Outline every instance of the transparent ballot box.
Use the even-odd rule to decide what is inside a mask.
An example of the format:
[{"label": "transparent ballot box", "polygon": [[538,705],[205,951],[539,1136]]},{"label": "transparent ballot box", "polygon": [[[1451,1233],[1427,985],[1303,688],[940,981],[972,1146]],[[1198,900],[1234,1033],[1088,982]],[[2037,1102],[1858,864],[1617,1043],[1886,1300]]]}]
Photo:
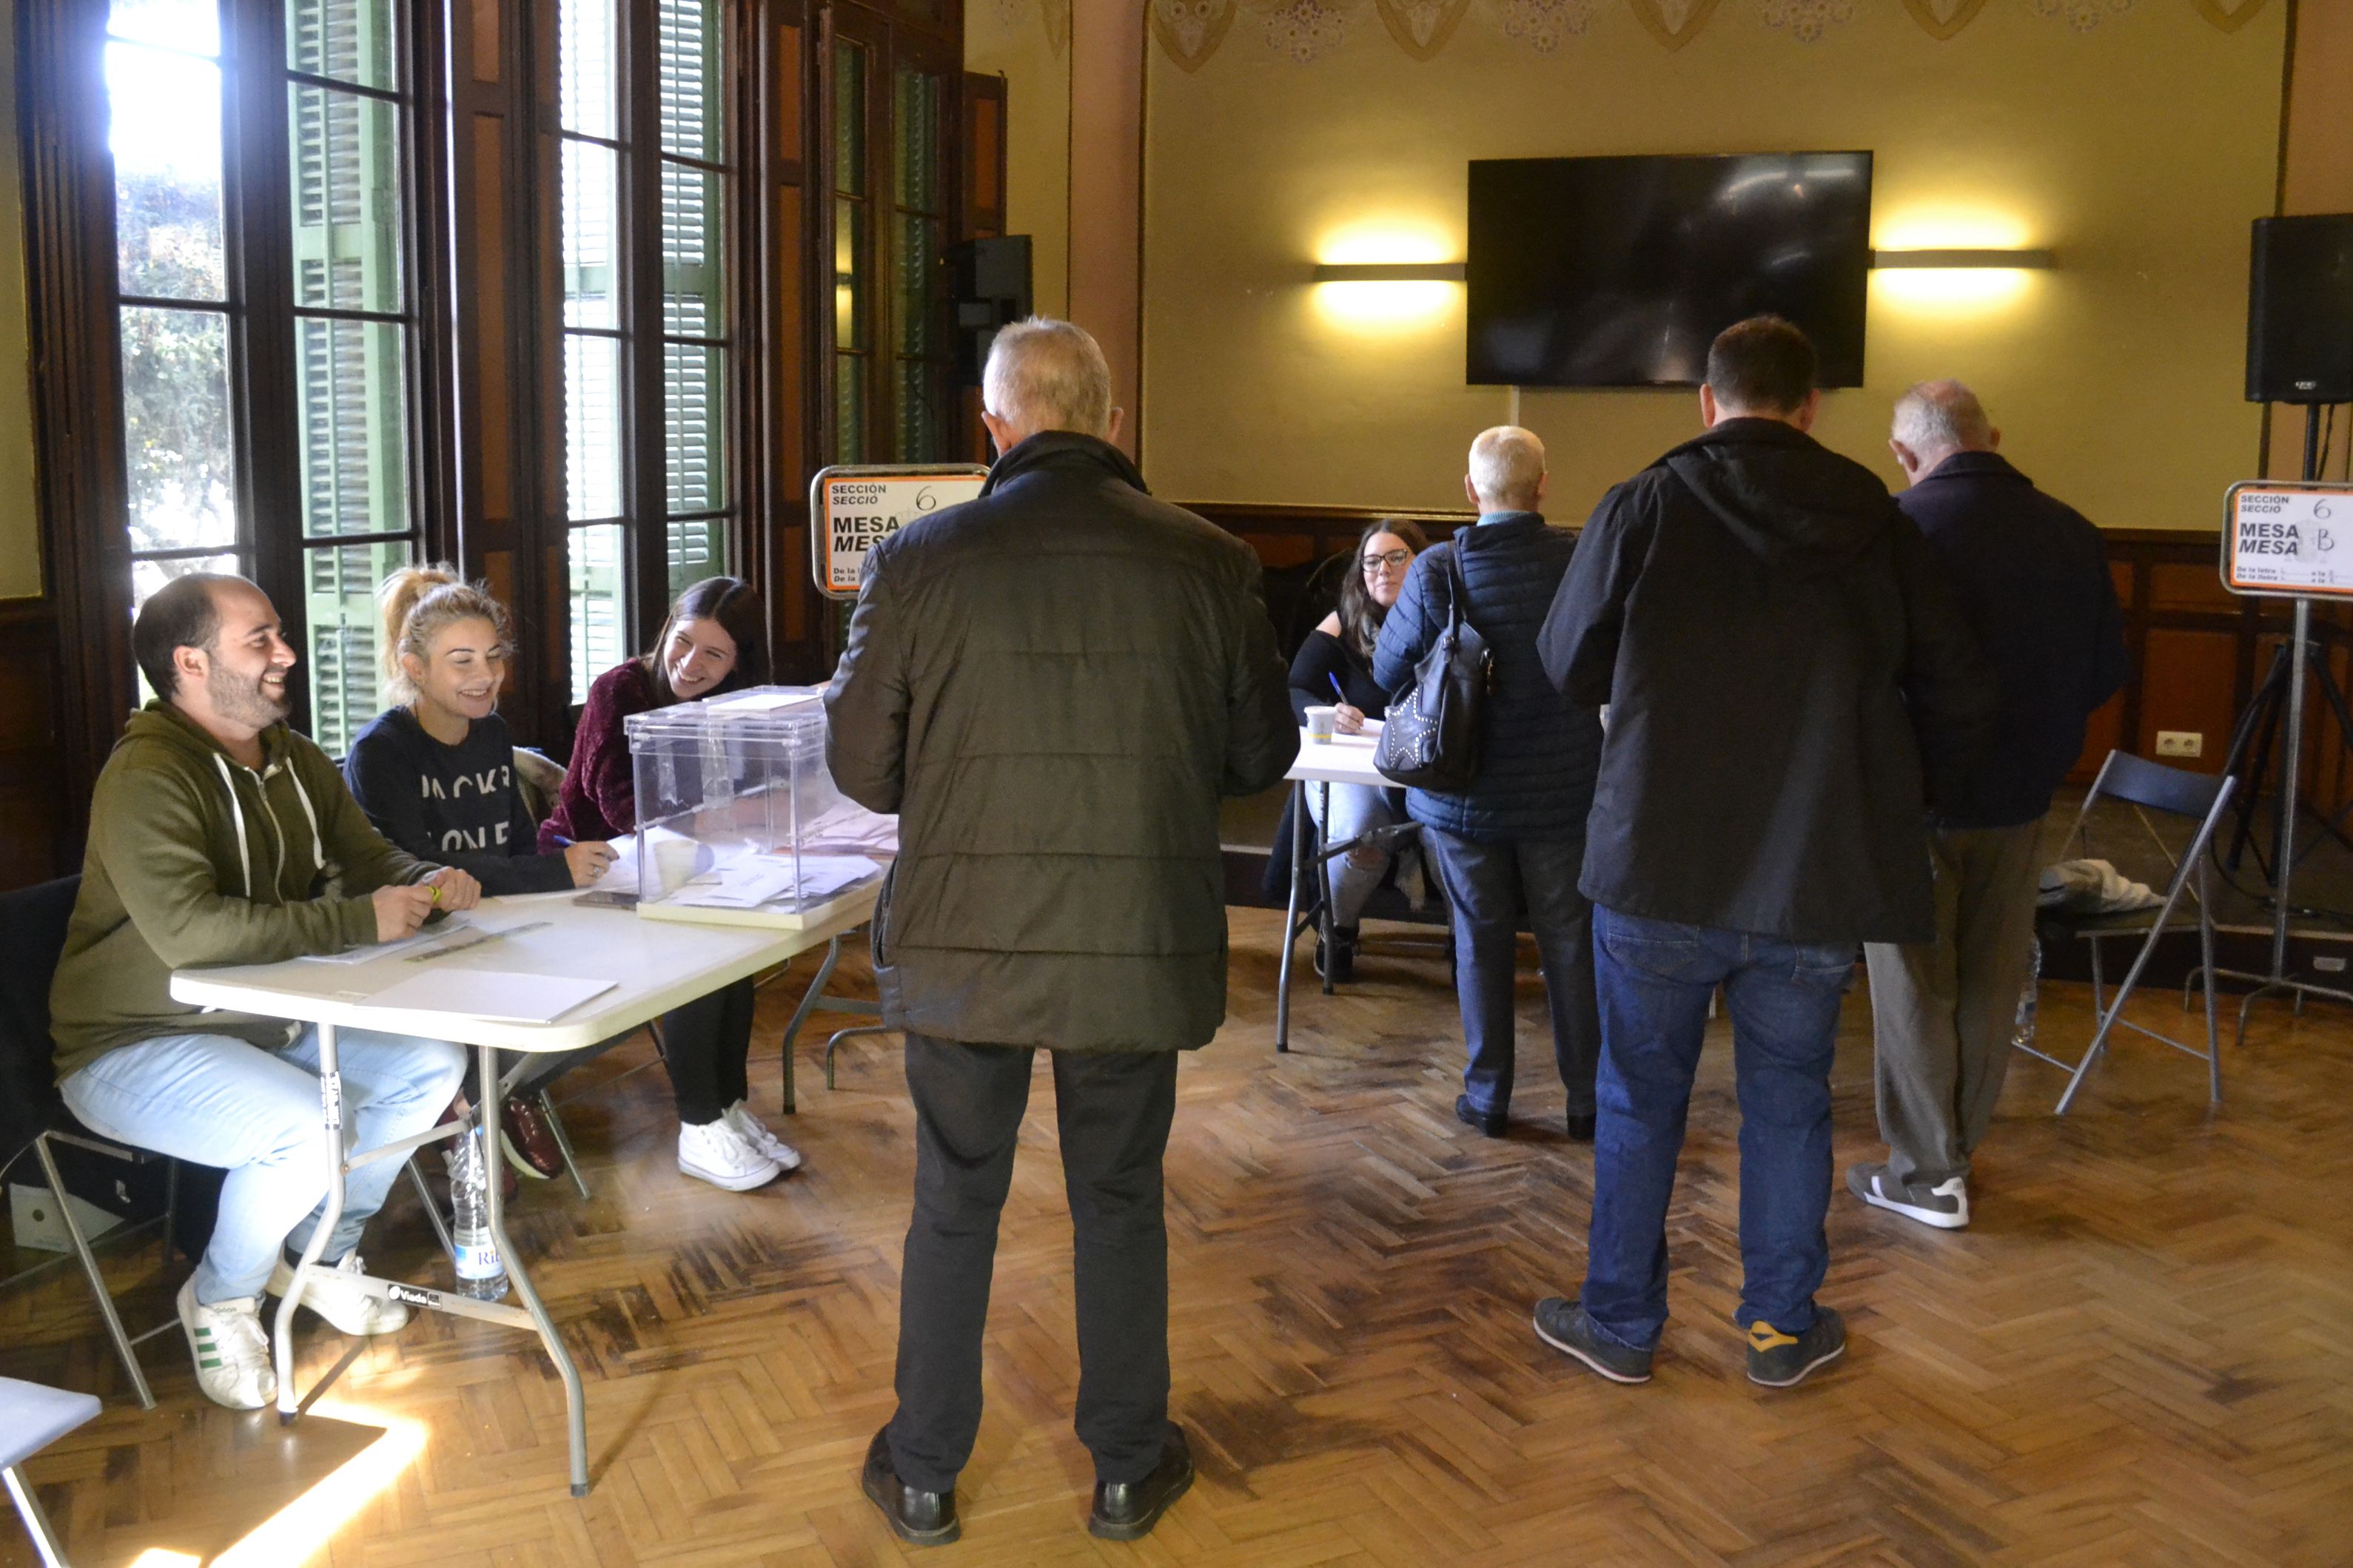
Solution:
[{"label": "transparent ballot box", "polygon": [[871,900],[897,847],[897,819],[867,811],[844,796],[834,784],[825,759],[826,720],[817,688],[763,687],[629,716],[624,721],[633,764],[638,826],[634,848],[640,916],[720,924],[805,927],[822,923],[858,900]]}]

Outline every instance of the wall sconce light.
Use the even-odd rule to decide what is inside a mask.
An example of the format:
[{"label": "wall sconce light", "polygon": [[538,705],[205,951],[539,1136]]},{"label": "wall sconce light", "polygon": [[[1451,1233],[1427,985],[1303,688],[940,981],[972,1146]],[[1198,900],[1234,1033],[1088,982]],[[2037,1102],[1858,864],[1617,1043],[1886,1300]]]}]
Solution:
[{"label": "wall sconce light", "polygon": [[1465,262],[1398,262],[1394,263],[1317,263],[1312,270],[1312,281],[1319,283],[1463,281],[1467,274]]},{"label": "wall sconce light", "polygon": [[1898,250],[1876,249],[1872,253],[1873,268],[1883,269],[2050,269],[2055,267],[2055,252],[2047,248],[1925,248]]}]

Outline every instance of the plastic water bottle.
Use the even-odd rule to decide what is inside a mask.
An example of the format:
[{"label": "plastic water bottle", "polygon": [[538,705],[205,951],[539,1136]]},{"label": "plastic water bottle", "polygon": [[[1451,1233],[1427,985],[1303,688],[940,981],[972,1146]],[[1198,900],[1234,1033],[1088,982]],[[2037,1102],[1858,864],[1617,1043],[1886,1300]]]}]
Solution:
[{"label": "plastic water bottle", "polygon": [[2013,1047],[2030,1046],[2035,1037],[2041,967],[2042,955],[2038,935],[2031,940],[2030,973],[2018,1005],[2013,1033]]},{"label": "plastic water bottle", "polygon": [[488,1212],[487,1184],[491,1176],[483,1152],[481,1130],[477,1126],[458,1141],[458,1154],[452,1173],[452,1239],[459,1294],[488,1301],[502,1299],[509,1291],[509,1279],[491,1232]]}]

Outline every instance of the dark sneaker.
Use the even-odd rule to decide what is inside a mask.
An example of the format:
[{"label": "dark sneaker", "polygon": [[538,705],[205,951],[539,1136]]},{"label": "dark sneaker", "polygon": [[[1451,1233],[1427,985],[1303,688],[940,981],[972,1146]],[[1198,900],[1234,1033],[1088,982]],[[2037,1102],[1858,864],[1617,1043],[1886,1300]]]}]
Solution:
[{"label": "dark sneaker", "polygon": [[1869,1205],[1936,1228],[1963,1229],[1970,1223],[1965,1177],[1955,1176],[1931,1188],[1896,1183],[1883,1163],[1862,1163],[1850,1167],[1846,1184],[1852,1194]]},{"label": "dark sneaker", "polygon": [[1761,1319],[1747,1326],[1747,1377],[1755,1384],[1776,1388],[1794,1386],[1818,1369],[1842,1355],[1847,1342],[1842,1319],[1835,1310],[1818,1307],[1815,1322],[1801,1333],[1793,1335],[1780,1331]]},{"label": "dark sneaker", "polygon": [[1096,1482],[1088,1526],[1090,1534],[1106,1540],[1134,1541],[1149,1533],[1164,1512],[1191,1487],[1195,1473],[1184,1428],[1172,1422],[1159,1458],[1152,1471],[1140,1481],[1119,1483]]},{"label": "dark sneaker", "polygon": [[861,1484],[865,1496],[881,1510],[894,1534],[917,1546],[943,1544],[957,1541],[960,1531],[953,1491],[927,1491],[903,1483],[897,1475],[888,1448],[887,1426],[873,1437],[863,1468]]},{"label": "dark sneaker", "polygon": [[1565,1128],[1567,1138],[1572,1142],[1594,1142],[1597,1127],[1597,1113],[1590,1110],[1579,1112],[1572,1110],[1566,1114]]},{"label": "dark sneaker", "polygon": [[1508,1112],[1503,1111],[1482,1112],[1472,1106],[1467,1096],[1458,1096],[1454,1108],[1457,1120],[1479,1130],[1489,1138],[1504,1137],[1508,1125]]},{"label": "dark sneaker", "polygon": [[1358,928],[1335,926],[1329,948],[1319,931],[1315,951],[1315,968],[1318,975],[1337,984],[1352,982],[1358,939]]},{"label": "dark sneaker", "polygon": [[1626,1385],[1645,1383],[1651,1379],[1653,1352],[1627,1347],[1603,1336],[1576,1299],[1547,1297],[1536,1303],[1533,1323],[1540,1338],[1552,1347],[1577,1360],[1606,1379]]}]

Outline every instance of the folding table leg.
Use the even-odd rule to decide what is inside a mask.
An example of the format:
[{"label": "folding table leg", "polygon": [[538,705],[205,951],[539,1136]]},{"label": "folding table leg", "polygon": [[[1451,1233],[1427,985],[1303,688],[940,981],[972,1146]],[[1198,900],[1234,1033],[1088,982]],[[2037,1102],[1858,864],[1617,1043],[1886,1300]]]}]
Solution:
[{"label": "folding table leg", "polygon": [[1289,1000],[1304,854],[1302,818],[1305,813],[1304,783],[1294,783],[1292,802],[1292,870],[1278,973],[1275,1043],[1278,1053],[1288,1052]]},{"label": "folding table leg", "polygon": [[[513,1289],[536,1328],[543,1345],[562,1381],[566,1397],[572,1496],[582,1497],[588,1493],[584,1393],[578,1372],[504,1228],[501,1184],[494,1176],[485,1183],[489,1229]],[[485,1148],[498,1148],[499,1096],[487,1094],[480,1110]],[[497,1048],[480,1046],[480,1080],[486,1084],[499,1084]]]},{"label": "folding table leg", "polygon": [[[343,1112],[337,1030],[332,1023],[317,1025],[322,1102],[329,1183],[323,1210],[292,1274],[291,1282],[276,1312],[273,1333],[278,1411],[281,1426],[293,1423],[301,1410],[293,1373],[293,1329],[297,1307],[304,1295],[312,1268],[319,1262],[330,1235],[340,1222],[345,1203],[346,1154],[343,1133]],[[495,1086],[495,1077],[483,1080]]]},{"label": "folding table leg", "polygon": [[808,1017],[816,1009],[840,955],[842,934],[836,934],[829,942],[819,969],[796,1009],[784,1034],[782,1050],[783,1089],[783,1110],[789,1115],[797,1111],[794,1054],[797,1035]]},{"label": "folding table leg", "polygon": [[53,1530],[32,1489],[16,1466],[10,1466],[0,1471],[22,1521],[36,1547],[46,1568],[69,1568]]}]

